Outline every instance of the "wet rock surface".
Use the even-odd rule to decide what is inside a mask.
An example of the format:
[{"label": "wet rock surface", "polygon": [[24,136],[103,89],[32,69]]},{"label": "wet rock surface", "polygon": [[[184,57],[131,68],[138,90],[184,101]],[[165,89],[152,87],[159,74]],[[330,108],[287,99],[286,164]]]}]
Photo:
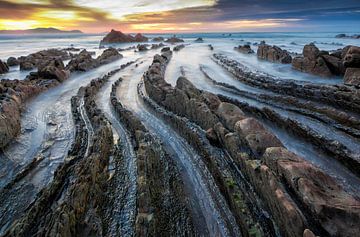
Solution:
[{"label": "wet rock surface", "polygon": [[270,61],[271,62],[283,63],[286,64],[291,63],[292,59],[292,58],[289,53],[285,50],[283,50],[280,48],[276,46],[272,46],[268,45],[264,42],[262,42],[258,47],[257,54],[258,58]]},{"label": "wet rock surface", "polygon": [[[208,99],[204,99],[203,92],[195,88],[186,78],[180,77],[175,88],[165,82],[163,78],[163,71],[166,66],[169,56],[163,55],[166,57],[155,56],[154,61],[145,77],[144,84],[149,97],[168,110],[180,116],[187,118],[200,126],[212,141],[218,140],[217,144],[227,150],[239,168],[264,202],[266,208],[272,216],[279,227],[282,234],[286,236],[302,236],[311,234],[308,228],[319,235],[330,236],[342,235],[351,236],[354,228],[342,229],[342,226],[347,226],[346,217],[356,222],[360,220],[358,216],[360,212],[358,199],[345,191],[328,175],[323,171],[315,167],[301,157],[295,155],[284,148],[280,141],[257,120],[248,116],[230,100],[223,97],[218,98],[214,95],[205,94]],[[274,165],[269,160],[275,159],[274,163],[279,164],[285,157],[283,171],[279,171],[279,167]],[[193,110],[197,110],[197,114],[208,113],[199,117],[195,116]],[[191,100],[197,101],[197,106],[191,107]],[[330,217],[329,213],[324,214],[324,210],[329,210],[334,216]],[[168,101],[177,101],[176,105]],[[338,228],[331,228],[335,224]],[[333,197],[336,201],[330,201]],[[289,186],[294,185],[290,190]],[[337,222],[342,219],[341,223]],[[351,224],[355,226],[359,224]]]}]

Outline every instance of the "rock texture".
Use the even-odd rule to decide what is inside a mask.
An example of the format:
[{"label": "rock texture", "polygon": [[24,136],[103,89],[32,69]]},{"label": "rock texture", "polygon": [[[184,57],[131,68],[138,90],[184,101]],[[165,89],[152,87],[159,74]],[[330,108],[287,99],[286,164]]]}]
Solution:
[{"label": "rock texture", "polygon": [[111,48],[104,50],[104,52],[98,58],[94,59],[88,51],[84,50],[81,51],[75,58],[70,61],[66,67],[66,69],[72,72],[75,71],[86,71],[114,61],[123,57],[117,50],[113,48]]},{"label": "rock texture", "polygon": [[236,50],[242,53],[247,54],[253,54],[254,52],[251,48],[251,46],[249,45],[240,45],[240,46],[233,48]]},{"label": "rock texture", "polygon": [[54,49],[50,49],[48,50],[43,50],[36,53],[31,54],[27,56],[23,56],[18,58],[18,59],[20,66],[20,70],[31,70],[36,68],[42,65],[43,63],[53,59],[66,60],[70,59],[70,57],[69,53],[65,50]]},{"label": "rock texture", "polygon": [[[292,64],[293,68],[301,71],[321,76],[325,77],[329,77],[333,75],[325,60],[323,56],[323,54],[312,42],[311,44],[305,45],[303,51],[303,57],[295,57],[292,62]],[[332,56],[328,56],[327,61],[333,61],[333,66],[335,66],[339,62],[340,64],[340,60]]]},{"label": "rock texture", "polygon": [[165,42],[170,43],[179,43],[184,42],[184,40],[176,37],[177,36],[173,36],[173,37],[167,39]]},{"label": "rock texture", "polygon": [[147,42],[148,40],[149,39],[141,34],[136,34],[135,37],[131,35],[125,34],[120,31],[115,31],[117,30],[112,29],[110,33],[109,33],[104,37],[100,43],[100,45],[105,44],[121,43],[140,42]]},{"label": "rock texture", "polygon": [[347,68],[344,77],[344,83],[350,85],[360,86],[360,68]]},{"label": "rock texture", "polygon": [[286,64],[291,63],[292,59],[292,58],[289,53],[285,50],[283,50],[280,48],[276,46],[271,46],[264,43],[266,42],[262,42],[258,47],[257,54],[258,58],[272,62],[282,63]]},{"label": "rock texture", "polygon": [[[149,96],[162,107],[199,125],[213,142],[218,140],[217,144],[226,149],[238,167],[244,174],[262,200],[277,224],[282,235],[287,236],[310,236],[314,233],[321,236],[354,236],[357,227],[360,223],[360,201],[347,192],[337,184],[335,180],[324,172],[303,159],[288,151],[274,135],[270,132],[257,120],[248,116],[238,107],[230,102],[209,93],[205,93],[195,88],[186,78],[180,77],[175,88],[166,83],[163,77],[166,65],[170,57],[166,55],[162,56],[157,55],[145,76],[144,85]],[[310,56],[314,53],[309,50]]]},{"label": "rock texture", "polygon": [[0,74],[3,74],[8,72],[9,71],[9,67],[8,67],[7,63],[4,62],[0,60]]},{"label": "rock texture", "polygon": [[8,67],[9,66],[15,66],[19,65],[19,61],[14,57],[9,57],[7,60]]}]

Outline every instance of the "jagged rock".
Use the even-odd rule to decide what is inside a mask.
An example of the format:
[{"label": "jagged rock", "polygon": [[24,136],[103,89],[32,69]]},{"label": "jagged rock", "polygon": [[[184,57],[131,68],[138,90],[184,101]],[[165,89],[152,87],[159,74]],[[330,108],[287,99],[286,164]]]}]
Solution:
[{"label": "jagged rock", "polygon": [[360,226],[360,202],[346,192],[336,183],[334,179],[317,168],[310,163],[290,152],[284,148],[268,148],[264,155],[265,162],[279,177],[283,178],[284,182],[288,185],[311,214],[327,232],[331,236],[356,236],[358,232],[357,226]]},{"label": "jagged rock", "polygon": [[309,44],[304,46],[303,51],[303,55],[304,57],[309,59],[312,60],[316,60],[320,55],[320,50],[314,45],[316,44],[311,43]]},{"label": "jagged rock", "polygon": [[106,64],[114,61],[118,59],[123,57],[116,49],[112,48],[107,48],[109,49],[104,50],[104,52],[96,59],[100,65]]},{"label": "jagged rock", "polygon": [[139,33],[137,34],[136,34],[134,38],[134,42],[147,42],[148,40],[148,38]]},{"label": "jagged rock", "polygon": [[323,55],[322,57],[324,60],[326,64],[330,70],[332,74],[337,75],[343,75],[345,72],[345,67],[344,67],[342,62],[340,58],[330,55]]},{"label": "jagged rock", "polygon": [[69,78],[70,74],[70,72],[66,70],[65,71],[65,67],[62,61],[58,59],[54,59],[44,63],[44,64],[39,66],[38,71],[38,76],[42,78],[49,79],[56,79],[60,82],[62,82]]},{"label": "jagged rock", "polygon": [[158,44],[153,44],[151,45],[151,49],[156,49],[166,46],[162,43]]},{"label": "jagged rock", "polygon": [[347,49],[349,50],[347,50],[343,60],[344,65],[347,69],[348,67],[355,68],[360,68],[360,47],[354,46],[352,46]]},{"label": "jagged rock", "polygon": [[20,64],[20,70],[31,70],[38,67],[48,61],[54,59],[66,60],[70,59],[70,56],[67,51],[63,50],[53,49],[49,49],[47,50],[43,50],[29,55],[24,57],[24,56],[18,58],[18,60]]},{"label": "jagged rock", "polygon": [[162,37],[157,37],[153,38],[153,41],[156,42],[160,42],[164,41],[164,38]]},{"label": "jagged rock", "polygon": [[203,38],[200,37],[196,39],[195,42],[200,43],[204,42]]},{"label": "jagged rock", "polygon": [[66,69],[70,71],[70,72],[77,71],[87,71],[91,69],[95,68],[99,66],[99,62],[95,59],[93,59],[90,53],[84,49],[84,50],[81,51],[78,56],[70,61],[66,67]]},{"label": "jagged rock", "polygon": [[184,40],[176,37],[174,36],[170,38],[165,41],[165,42],[170,43],[179,43],[184,42]]},{"label": "jagged rock", "polygon": [[[312,43],[308,45],[305,45],[303,51],[303,56],[305,57],[295,57],[292,61],[292,67],[303,72],[314,74],[319,76],[328,77],[332,76],[333,74],[329,67],[327,66],[329,65],[334,67],[334,71],[338,71],[341,72],[341,66],[337,66],[337,60],[334,58],[330,56],[324,55],[324,53],[321,53],[319,49]],[[327,65],[325,59],[329,60]]]},{"label": "jagged rock", "polygon": [[19,65],[19,61],[14,57],[9,57],[7,60],[8,67],[9,66],[15,66]]},{"label": "jagged rock", "polygon": [[236,122],[245,118],[245,115],[242,110],[238,107],[236,105],[224,102],[221,102],[216,111],[217,117],[218,115],[220,119],[226,126],[226,127],[232,130],[234,130],[234,129]]},{"label": "jagged rock", "polygon": [[286,64],[291,63],[292,58],[289,53],[285,50],[283,50],[280,48],[276,46],[271,46],[264,43],[261,43],[258,47],[257,54],[258,58],[270,61],[271,62],[275,62],[282,63]]},{"label": "jagged rock", "polygon": [[125,34],[120,31],[117,31],[113,29],[112,28],[111,32],[106,35],[102,40],[100,44],[105,44],[120,43],[139,42],[144,42],[148,41],[148,38],[147,38],[141,34],[138,34],[134,37],[130,35]]},{"label": "jagged rock", "polygon": [[171,47],[165,47],[162,49],[161,50],[162,53],[165,52],[172,50],[169,48]]},{"label": "jagged rock", "polygon": [[179,51],[185,47],[185,45],[183,44],[182,44],[175,46],[173,49],[173,51]]},{"label": "jagged rock", "polygon": [[339,34],[334,37],[339,38],[349,38],[356,39],[360,39],[360,35],[359,34],[349,35],[343,34]]},{"label": "jagged rock", "polygon": [[3,74],[8,72],[9,70],[9,69],[8,65],[4,62],[0,60],[0,74]]},{"label": "jagged rock", "polygon": [[241,45],[237,47],[235,47],[235,51],[236,50],[242,53],[247,54],[253,54],[254,52],[251,48],[251,46],[249,45],[245,45],[241,46]]},{"label": "jagged rock", "polygon": [[344,83],[348,85],[351,85],[360,86],[360,68],[347,68],[344,77]]},{"label": "jagged rock", "polygon": [[147,46],[149,45],[143,44],[139,44],[138,43],[137,48],[139,52],[143,51],[147,51],[148,50]]}]

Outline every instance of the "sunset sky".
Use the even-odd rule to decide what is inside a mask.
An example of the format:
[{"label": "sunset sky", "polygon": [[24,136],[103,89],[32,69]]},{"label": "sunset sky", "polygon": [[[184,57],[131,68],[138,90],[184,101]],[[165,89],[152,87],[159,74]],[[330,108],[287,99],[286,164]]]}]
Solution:
[{"label": "sunset sky", "polygon": [[88,33],[95,33],[107,31],[112,28],[128,32],[224,32],[247,31],[349,31],[360,31],[360,0],[330,0],[326,1],[312,0],[295,0],[291,1],[279,0],[159,0],[105,0],[99,1],[89,0],[0,0],[0,30],[13,30],[43,27],[53,27],[65,30],[78,29]]}]

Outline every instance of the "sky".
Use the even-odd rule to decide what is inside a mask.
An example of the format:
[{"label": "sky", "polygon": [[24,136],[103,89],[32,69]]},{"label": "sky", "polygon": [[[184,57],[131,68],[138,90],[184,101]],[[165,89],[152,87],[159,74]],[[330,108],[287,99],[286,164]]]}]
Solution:
[{"label": "sky", "polygon": [[360,0],[292,0],[287,1],[283,0],[100,0],[0,0],[0,30],[17,30],[44,27],[53,27],[64,30],[72,30],[77,29],[87,33],[95,33],[106,32],[111,29],[115,29],[130,33],[136,32],[147,33],[196,32],[296,32],[304,31],[309,32],[351,32],[360,33]]}]

